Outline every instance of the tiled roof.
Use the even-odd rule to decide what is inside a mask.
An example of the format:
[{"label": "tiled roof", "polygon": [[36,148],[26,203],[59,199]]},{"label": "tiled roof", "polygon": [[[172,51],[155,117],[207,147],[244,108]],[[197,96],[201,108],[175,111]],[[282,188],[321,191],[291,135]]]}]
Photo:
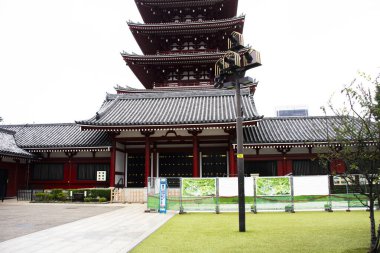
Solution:
[{"label": "tiled roof", "polygon": [[60,124],[40,124],[14,125],[2,126],[2,127],[16,132],[15,137],[17,145],[30,151],[34,149],[77,148],[103,148],[111,146],[111,141],[108,134],[104,132],[99,132],[95,131],[91,132],[88,131],[84,132],[80,130],[80,126],[73,123],[64,123]]},{"label": "tiled roof", "polygon": [[335,138],[334,126],[339,126],[339,118],[334,116],[322,116],[318,117],[287,117],[265,118],[256,125],[258,126],[244,128],[244,143],[249,145],[272,144],[310,143],[321,142],[326,142]]},{"label": "tiled roof", "polygon": [[[112,95],[108,95],[97,115],[88,120],[78,121],[76,122],[81,125],[104,126],[122,126],[127,128],[140,127],[160,126],[173,127],[177,125],[193,127],[195,125],[202,127],[206,126],[210,127],[215,124],[223,125],[224,124],[235,123],[235,90],[225,90],[211,89],[209,90],[185,90],[166,92],[154,91],[142,93],[131,93]],[[261,118],[256,110],[252,94],[250,94],[248,89],[242,89],[242,103],[244,107],[244,121],[255,121]]]},{"label": "tiled roof", "polygon": [[146,23],[148,24],[135,23],[131,21],[127,22],[130,28],[130,29],[134,29],[143,31],[147,31],[152,30],[162,32],[167,32],[167,30],[174,30],[197,29],[207,29],[226,26],[227,27],[240,23],[244,23],[245,17],[244,15],[240,15],[242,16],[224,19],[212,20],[195,21],[191,22],[187,22],[157,23]]},{"label": "tiled roof", "polygon": [[24,158],[31,158],[34,156],[33,155],[24,150],[17,146],[14,136],[15,132],[0,128],[0,156],[6,156]]}]

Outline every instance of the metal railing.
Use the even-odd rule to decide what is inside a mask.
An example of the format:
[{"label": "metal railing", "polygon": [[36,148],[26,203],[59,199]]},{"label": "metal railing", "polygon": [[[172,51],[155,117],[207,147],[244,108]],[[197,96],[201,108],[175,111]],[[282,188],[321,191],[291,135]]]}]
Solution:
[{"label": "metal railing", "polygon": [[21,189],[17,191],[17,201],[34,201],[36,197],[36,193],[44,192],[44,190],[42,189]]}]

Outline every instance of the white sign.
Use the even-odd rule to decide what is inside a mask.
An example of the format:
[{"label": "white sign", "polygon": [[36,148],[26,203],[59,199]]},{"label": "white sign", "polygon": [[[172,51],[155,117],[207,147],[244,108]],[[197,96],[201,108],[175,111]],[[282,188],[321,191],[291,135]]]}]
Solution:
[{"label": "white sign", "polygon": [[97,171],[97,181],[106,181],[106,171]]},{"label": "white sign", "polygon": [[326,175],[322,176],[294,176],[293,179],[294,192],[294,196],[309,195],[328,195],[329,193],[329,177]]},{"label": "white sign", "polygon": [[[230,177],[228,178],[218,178],[219,182],[219,196],[228,197],[238,196],[238,177]],[[246,177],[244,178],[245,184],[245,196],[253,196],[253,178],[251,177]]]}]

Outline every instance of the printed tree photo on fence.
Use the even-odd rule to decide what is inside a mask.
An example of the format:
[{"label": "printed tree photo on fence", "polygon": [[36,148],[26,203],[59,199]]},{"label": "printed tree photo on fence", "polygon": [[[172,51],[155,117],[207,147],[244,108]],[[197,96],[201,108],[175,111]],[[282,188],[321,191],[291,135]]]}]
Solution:
[{"label": "printed tree photo on fence", "polygon": [[[329,133],[327,129],[332,127],[334,134],[328,135],[329,143],[329,152],[322,154],[320,158],[324,161],[334,165],[331,167],[342,165],[345,167],[345,172],[341,175],[354,192],[366,197],[367,201],[363,201],[358,195],[357,199],[368,209],[370,214],[370,252],[379,252],[380,225],[376,231],[375,215],[374,217],[375,204],[379,199],[380,152],[380,87],[380,75],[374,78],[361,72],[359,78],[354,80],[342,89],[341,94],[345,102],[339,107],[330,100],[328,107],[336,117],[336,123],[332,126],[326,126],[326,133]],[[331,172],[334,173],[333,167]],[[326,108],[322,108],[326,112]]]}]

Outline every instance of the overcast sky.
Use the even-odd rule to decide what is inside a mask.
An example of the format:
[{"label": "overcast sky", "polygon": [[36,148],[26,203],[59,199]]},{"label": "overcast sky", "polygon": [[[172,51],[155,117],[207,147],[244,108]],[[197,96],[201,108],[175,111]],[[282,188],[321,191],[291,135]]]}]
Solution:
[{"label": "overcast sky", "polygon": [[[117,84],[141,88],[142,86],[125,64],[120,55],[122,51],[141,53],[126,24],[127,20],[143,22],[133,0],[0,0],[0,115],[4,120],[3,124],[46,123],[74,122],[92,117],[101,105],[107,93],[115,93],[114,88]],[[248,72],[250,76],[255,77],[260,81],[255,96],[256,105],[259,113],[267,117],[274,116],[276,108],[287,107],[307,106],[311,115],[321,115],[320,106],[325,105],[332,94],[338,91],[355,77],[359,70],[374,74],[380,71],[380,0],[239,0],[238,14],[246,13],[246,22],[244,28],[245,42],[260,52],[263,65]]]}]

